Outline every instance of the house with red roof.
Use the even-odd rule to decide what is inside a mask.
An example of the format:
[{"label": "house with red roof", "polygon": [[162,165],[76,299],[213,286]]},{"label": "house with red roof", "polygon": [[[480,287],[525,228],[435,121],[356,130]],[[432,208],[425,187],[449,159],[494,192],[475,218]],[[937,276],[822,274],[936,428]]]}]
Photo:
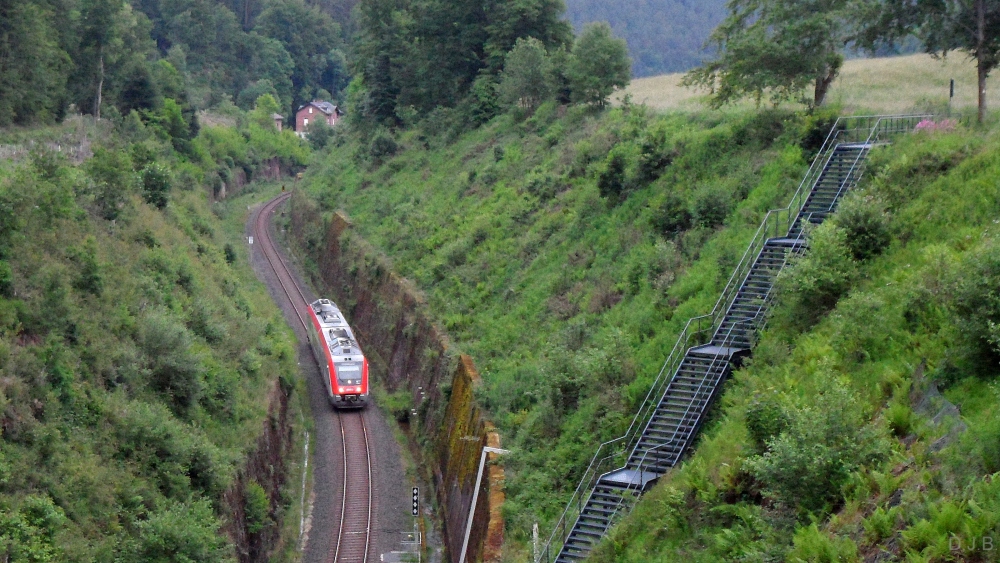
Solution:
[{"label": "house with red roof", "polygon": [[298,108],[295,118],[295,131],[300,137],[304,137],[308,131],[309,125],[321,119],[326,121],[327,125],[334,126],[343,115],[342,110],[330,102],[318,100],[314,100]]}]

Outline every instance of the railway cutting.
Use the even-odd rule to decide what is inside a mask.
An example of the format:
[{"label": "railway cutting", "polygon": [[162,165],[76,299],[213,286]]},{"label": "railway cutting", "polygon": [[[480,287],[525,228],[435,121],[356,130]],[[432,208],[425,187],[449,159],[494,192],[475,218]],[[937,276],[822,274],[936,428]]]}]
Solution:
[{"label": "railway cutting", "polygon": [[[369,561],[373,543],[373,506],[374,502],[372,460],[372,449],[364,410],[335,410],[328,407],[316,417],[328,417],[338,435],[340,465],[327,473],[336,481],[335,486],[324,486],[324,491],[332,493],[333,498],[322,498],[317,500],[339,508],[329,515],[327,529],[311,531],[314,538],[306,547],[306,561],[321,561],[325,563],[365,563]],[[281,257],[271,235],[270,222],[275,212],[288,198],[290,194],[284,193],[264,204],[252,221],[252,229],[255,242],[266,260],[267,268],[273,275],[284,299],[297,320],[296,333],[312,334],[315,330],[310,313],[311,304],[288,266]],[[314,537],[320,534],[325,535],[327,542],[320,542]]]}]

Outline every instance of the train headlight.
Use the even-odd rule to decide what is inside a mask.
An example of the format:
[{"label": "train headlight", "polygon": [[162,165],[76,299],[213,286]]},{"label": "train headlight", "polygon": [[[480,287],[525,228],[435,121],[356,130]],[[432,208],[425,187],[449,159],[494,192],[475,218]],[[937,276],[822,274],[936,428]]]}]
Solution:
[{"label": "train headlight", "polygon": [[346,390],[342,387],[339,387],[337,392],[343,394],[345,391]]}]

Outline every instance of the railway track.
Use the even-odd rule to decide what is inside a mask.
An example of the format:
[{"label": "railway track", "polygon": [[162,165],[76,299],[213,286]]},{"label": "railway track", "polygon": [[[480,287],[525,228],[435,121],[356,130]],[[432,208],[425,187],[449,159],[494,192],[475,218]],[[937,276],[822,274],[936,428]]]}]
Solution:
[{"label": "railway track", "polygon": [[[332,563],[367,563],[372,537],[372,475],[370,446],[363,411],[346,412],[337,410],[328,414],[336,416],[341,435],[343,470],[343,484],[339,489],[340,518],[335,542],[332,544],[326,560]],[[309,303],[288,267],[281,258],[270,235],[270,220],[277,208],[289,198],[291,194],[283,193],[264,204],[258,213],[253,224],[254,237],[278,281],[304,331],[308,330],[308,320],[304,313]]]}]

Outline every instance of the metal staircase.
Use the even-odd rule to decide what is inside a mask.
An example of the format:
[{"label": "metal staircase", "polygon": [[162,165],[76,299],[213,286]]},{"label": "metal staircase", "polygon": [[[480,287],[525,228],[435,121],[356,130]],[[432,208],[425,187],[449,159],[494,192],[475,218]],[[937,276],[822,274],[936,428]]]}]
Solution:
[{"label": "metal staircase", "polygon": [[787,208],[769,211],[729,280],[711,313],[689,320],[625,435],[601,445],[535,563],[568,563],[584,559],[620,516],[627,513],[641,494],[672,467],[676,465],[693,442],[707,412],[732,369],[752,349],[756,335],[763,327],[776,278],[792,254],[805,248],[803,229],[806,223],[819,224],[834,211],[841,197],[860,180],[865,159],[873,146],[887,142],[890,135],[911,131],[926,115],[909,116],[869,116],[840,118],[834,125]]}]

